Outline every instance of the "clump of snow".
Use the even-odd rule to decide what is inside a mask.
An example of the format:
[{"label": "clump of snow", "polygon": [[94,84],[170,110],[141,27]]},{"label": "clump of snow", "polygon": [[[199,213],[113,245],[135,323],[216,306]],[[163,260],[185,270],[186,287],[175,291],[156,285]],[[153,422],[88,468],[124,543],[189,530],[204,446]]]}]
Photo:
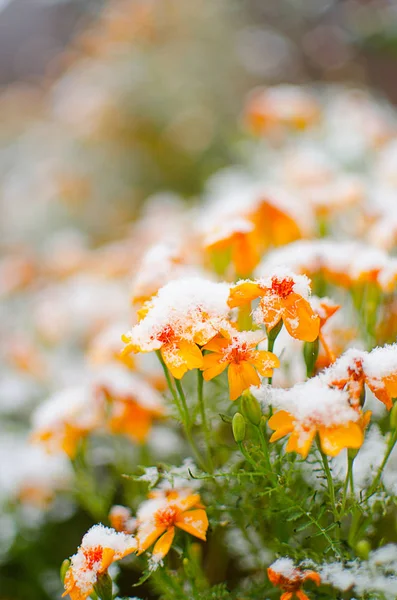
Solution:
[{"label": "clump of snow", "polygon": [[336,425],[346,424],[351,421],[356,422],[360,417],[359,413],[350,406],[348,392],[329,387],[327,381],[321,376],[316,376],[303,383],[298,384],[289,389],[273,388],[265,387],[257,396],[278,409],[287,411],[296,418],[297,424],[302,426],[323,425],[329,427]]},{"label": "clump of snow", "polygon": [[37,408],[32,417],[33,431],[56,431],[67,423],[75,426],[84,430],[88,430],[96,426],[99,418],[99,408],[96,404],[88,386],[80,386],[65,389],[55,394]]},{"label": "clump of snow", "polygon": [[294,572],[296,572],[296,568],[294,564],[293,560],[287,557],[283,557],[278,559],[270,565],[271,570],[275,572],[288,579],[294,578]]}]

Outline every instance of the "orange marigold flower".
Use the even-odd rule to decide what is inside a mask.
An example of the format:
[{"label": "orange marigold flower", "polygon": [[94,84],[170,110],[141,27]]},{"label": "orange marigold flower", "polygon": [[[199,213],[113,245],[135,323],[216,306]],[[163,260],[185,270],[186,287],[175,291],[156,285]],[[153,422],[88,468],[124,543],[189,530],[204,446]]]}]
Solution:
[{"label": "orange marigold flower", "polygon": [[254,311],[254,318],[257,323],[263,323],[268,330],[272,329],[282,320],[289,334],[294,338],[310,342],[315,340],[319,336],[320,318],[314,312],[309,303],[308,298],[310,291],[309,281],[307,277],[295,274],[287,270],[279,269],[269,277],[253,281],[241,281],[231,288],[228,302],[230,307],[242,306],[257,298],[261,298],[258,308]]},{"label": "orange marigold flower", "polygon": [[205,344],[216,335],[228,314],[229,310],[227,303],[228,284],[216,283],[199,278],[189,278],[181,280],[173,281],[164,286],[152,300],[144,306],[140,322],[133,327],[131,331],[122,338],[126,345],[122,353],[127,354],[131,352],[147,352],[159,350],[164,361],[174,378],[181,379],[187,370],[203,367],[203,356],[199,347]]},{"label": "orange marigold flower", "polygon": [[122,532],[130,534],[136,530],[136,519],[132,517],[132,514],[129,508],[119,505],[114,505],[111,509],[109,513],[109,520],[112,528],[119,532]]},{"label": "orange marigold flower", "polygon": [[316,434],[318,433],[322,449],[328,456],[336,456],[344,448],[360,448],[364,440],[364,431],[369,421],[371,415],[370,411],[363,413],[359,407],[352,406],[349,395],[346,391],[330,387],[325,379],[320,375],[302,384],[298,384],[289,390],[279,389],[271,389],[269,401],[275,404],[280,409],[269,419],[268,424],[274,432],[269,441],[274,442],[288,435],[290,436],[286,447],[287,452],[296,452],[306,459]]},{"label": "orange marigold flower", "polygon": [[75,456],[79,441],[85,437],[93,430],[98,428],[102,421],[102,408],[96,403],[89,387],[82,386],[68,388],[54,395],[47,401],[38,407],[33,416],[33,432],[32,437],[33,441],[43,443],[50,452],[65,452],[71,459]]},{"label": "orange marigold flower", "polygon": [[221,252],[230,251],[230,257],[236,273],[241,276],[248,276],[254,269],[260,261],[260,256],[258,240],[258,236],[255,230],[254,224],[249,218],[237,217],[218,227],[206,241],[205,248],[209,253],[214,254]]},{"label": "orange marigold flower", "polygon": [[144,552],[157,540],[153,550],[153,559],[160,562],[168,552],[175,535],[175,526],[204,541],[206,540],[206,534],[208,526],[208,520],[205,509],[201,507],[200,495],[189,491],[184,492],[179,490],[177,494],[160,495],[148,500],[142,504],[137,513],[138,525],[137,539],[139,544],[139,553]]},{"label": "orange marigold flower", "polygon": [[385,404],[387,409],[391,409],[393,403],[392,399],[397,397],[397,343],[374,349],[370,353],[353,349],[348,350],[326,373],[331,385],[348,392],[353,404],[359,406],[365,383],[379,401]]},{"label": "orange marigold flower", "polygon": [[287,85],[280,85],[269,88],[259,88],[254,90],[249,96],[245,110],[245,116],[247,123],[254,133],[265,135],[278,133],[280,129],[287,128],[302,130],[308,127],[318,121],[320,114],[319,106],[315,98],[308,91],[297,86]]},{"label": "orange marigold flower", "polygon": [[112,529],[99,524],[94,526],[86,533],[76,554],[71,557],[71,563],[64,580],[65,591],[63,596],[70,595],[71,600],[84,600],[90,596],[93,591],[98,576],[106,572],[108,568],[112,563],[137,550],[138,545],[136,540],[133,536],[117,532]]},{"label": "orange marigold flower", "polygon": [[230,398],[233,402],[247,389],[252,385],[256,386],[260,385],[260,378],[258,373],[264,377],[272,377],[273,369],[279,367],[279,359],[271,352],[256,349],[258,343],[264,339],[262,332],[230,332],[223,330],[223,335],[218,335],[205,345],[203,349],[211,352],[205,355],[202,366],[204,379],[207,381],[212,379],[228,368],[228,375]]},{"label": "orange marigold flower", "polygon": [[268,568],[267,572],[269,580],[273,585],[281,588],[285,592],[281,595],[280,600],[290,600],[295,596],[300,600],[309,600],[308,596],[301,590],[302,585],[309,580],[315,582],[317,586],[320,585],[321,581],[320,575],[314,571],[310,570],[302,570],[294,566],[293,561],[288,558],[280,558]]},{"label": "orange marigold flower", "polygon": [[162,396],[155,389],[139,376],[131,372],[120,364],[108,365],[108,366],[101,370],[95,380],[94,384],[96,393],[104,397],[108,403],[106,412],[107,418],[107,425],[112,433],[128,435],[135,443],[144,443],[151,428],[153,420],[164,415],[164,409]]}]

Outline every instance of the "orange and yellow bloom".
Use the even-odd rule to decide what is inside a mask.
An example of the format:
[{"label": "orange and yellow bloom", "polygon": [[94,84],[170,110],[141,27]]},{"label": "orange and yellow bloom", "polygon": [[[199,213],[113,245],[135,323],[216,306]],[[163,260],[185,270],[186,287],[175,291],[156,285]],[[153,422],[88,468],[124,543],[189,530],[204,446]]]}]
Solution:
[{"label": "orange and yellow bloom", "polygon": [[260,386],[260,377],[272,377],[273,369],[279,367],[279,360],[273,353],[262,350],[257,350],[257,344],[265,338],[260,332],[230,332],[223,330],[223,335],[218,335],[205,345],[203,349],[211,352],[204,355],[203,364],[203,376],[206,381],[210,380],[219,375],[227,368],[230,396],[231,401],[236,400],[243,392],[251,386]]},{"label": "orange and yellow bloom", "polygon": [[289,334],[294,338],[310,342],[315,340],[319,336],[320,318],[314,312],[307,298],[309,291],[309,282],[306,277],[280,271],[280,275],[276,273],[268,278],[254,281],[242,281],[231,287],[228,303],[231,308],[243,306],[260,297],[260,303],[254,313],[255,322],[265,325],[269,332],[282,320]]},{"label": "orange and yellow bloom", "polygon": [[161,561],[168,552],[174,539],[176,527],[204,541],[206,540],[206,534],[208,527],[208,520],[205,509],[202,507],[199,495],[188,490],[165,495],[161,494],[148,500],[142,504],[137,514],[138,523],[137,538],[139,546],[139,554],[145,551],[155,542],[152,554],[154,561]]},{"label": "orange and yellow bloom", "polygon": [[81,545],[75,555],[71,557],[70,566],[66,573],[64,581],[65,591],[63,596],[69,595],[72,600],[85,600],[90,596],[93,591],[99,575],[105,573],[110,565],[114,562],[136,551],[138,547],[137,541],[133,536],[117,532],[113,529],[105,527],[99,524],[92,527],[83,538]]},{"label": "orange and yellow bloom", "polygon": [[317,586],[320,585],[321,581],[320,575],[314,571],[310,570],[302,570],[294,566],[292,560],[285,558],[279,559],[268,568],[267,572],[270,582],[275,586],[280,587],[283,592],[279,600],[291,600],[294,596],[300,600],[309,600],[308,596],[301,590],[301,588],[305,582],[309,580],[314,582]]}]

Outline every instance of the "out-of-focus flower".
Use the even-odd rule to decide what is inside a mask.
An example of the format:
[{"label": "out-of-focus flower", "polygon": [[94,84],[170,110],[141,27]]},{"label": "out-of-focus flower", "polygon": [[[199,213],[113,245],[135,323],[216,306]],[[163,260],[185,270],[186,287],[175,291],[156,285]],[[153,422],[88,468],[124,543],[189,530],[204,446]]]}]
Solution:
[{"label": "out-of-focus flower", "polygon": [[99,524],[92,527],[84,536],[76,554],[71,557],[71,563],[64,580],[65,590],[63,596],[70,595],[71,600],[84,600],[90,596],[97,581],[98,576],[106,572],[109,566],[114,562],[136,551],[138,547],[137,541],[133,536],[117,532],[113,529],[105,527]]},{"label": "out-of-focus flower", "polygon": [[302,570],[294,566],[293,561],[287,558],[280,558],[271,565],[267,570],[268,578],[273,585],[281,588],[285,592],[281,595],[280,600],[290,600],[295,596],[300,600],[309,600],[308,596],[300,589],[306,581],[313,581],[317,586],[320,585],[321,581],[320,575],[314,571],[310,570]]},{"label": "out-of-focus flower", "polygon": [[202,507],[199,494],[184,493],[180,491],[177,495],[171,494],[150,499],[143,503],[137,512],[138,526],[137,538],[139,545],[139,553],[144,552],[157,540],[153,550],[153,559],[158,562],[168,553],[175,535],[175,526],[202,540],[206,541],[206,534],[208,526],[208,519],[205,511]]},{"label": "out-of-focus flower", "polygon": [[211,380],[228,368],[228,375],[230,398],[233,402],[247,389],[252,385],[257,386],[261,383],[258,373],[263,377],[272,377],[273,369],[279,367],[279,360],[273,353],[262,350],[257,350],[257,345],[265,338],[261,332],[242,332],[223,330],[222,335],[218,335],[205,345],[203,349],[211,352],[204,355],[203,366],[203,375],[205,380]]},{"label": "out-of-focus flower", "polygon": [[353,349],[349,350],[331,367],[325,372],[331,385],[338,389],[347,390],[353,406],[359,406],[365,383],[375,396],[379,400],[390,410],[393,405],[392,399],[397,397],[397,344],[376,348],[369,353]]},{"label": "out-of-focus flower", "polygon": [[112,528],[119,532],[131,534],[135,532],[137,524],[136,519],[132,517],[132,514],[129,508],[120,505],[116,505],[111,508],[109,515],[109,520]]},{"label": "out-of-focus flower", "polygon": [[102,393],[107,403],[106,418],[108,427],[112,433],[128,435],[134,442],[144,443],[152,426],[153,419],[158,418],[164,415],[164,408],[162,396],[141,377],[121,365],[116,363],[102,368],[94,378],[93,386],[95,396]]},{"label": "out-of-focus flower", "polygon": [[320,319],[313,311],[307,299],[310,291],[309,281],[306,277],[297,275],[285,269],[276,270],[268,277],[253,281],[240,281],[230,289],[229,303],[230,307],[242,306],[257,298],[261,298],[258,308],[254,311],[254,318],[257,323],[263,323],[269,331],[275,327],[281,319],[290,335],[295,338],[308,342],[313,341],[319,336]]},{"label": "out-of-focus flower", "polygon": [[83,439],[92,431],[99,427],[103,421],[102,408],[94,399],[89,386],[82,386],[69,388],[57,393],[47,401],[38,407],[33,416],[32,435],[32,440],[43,444],[51,452],[63,451],[71,458],[75,457],[79,441]]},{"label": "out-of-focus flower", "polygon": [[285,128],[290,129],[301,130],[313,125],[319,120],[320,114],[320,108],[314,96],[309,91],[299,87],[290,85],[281,85],[271,88],[257,89],[252,92],[249,97],[245,109],[245,118],[249,126],[255,134],[269,135],[276,134],[281,130]]}]

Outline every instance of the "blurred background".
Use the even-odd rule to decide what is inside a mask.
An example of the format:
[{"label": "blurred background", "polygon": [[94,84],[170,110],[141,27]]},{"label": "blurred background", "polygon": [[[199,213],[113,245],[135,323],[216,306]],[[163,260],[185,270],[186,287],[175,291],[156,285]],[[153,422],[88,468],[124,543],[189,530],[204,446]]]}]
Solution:
[{"label": "blurred background", "polygon": [[[118,0],[0,0],[0,302],[0,354],[2,361],[0,391],[0,502],[5,509],[0,519],[0,600],[47,600],[59,597],[58,567],[64,558],[74,552],[82,534],[102,511],[61,502],[46,515],[28,503],[17,509],[16,504],[28,496],[25,450],[23,446],[31,410],[37,401],[68,381],[82,355],[88,334],[83,325],[92,311],[92,294],[104,295],[103,287],[81,284],[77,301],[75,284],[53,287],[73,272],[91,250],[124,236],[146,198],[162,191],[177,194],[184,200],[193,200],[203,189],[205,180],[218,169],[238,161],[244,135],[243,108],[246,96],[255,86],[283,83],[346,83],[369,88],[397,103],[397,1],[379,0]],[[116,246],[89,264],[105,270],[113,265],[126,272]],[[119,290],[107,285],[107,313],[119,308]],[[38,335],[49,373],[44,376],[35,344]],[[73,297],[73,337],[62,306],[69,309]],[[38,479],[43,469],[39,460],[31,472]],[[96,319],[102,322],[109,316],[97,308]],[[120,249],[125,261],[129,259],[125,245]],[[62,348],[54,351],[62,335]]]}]

